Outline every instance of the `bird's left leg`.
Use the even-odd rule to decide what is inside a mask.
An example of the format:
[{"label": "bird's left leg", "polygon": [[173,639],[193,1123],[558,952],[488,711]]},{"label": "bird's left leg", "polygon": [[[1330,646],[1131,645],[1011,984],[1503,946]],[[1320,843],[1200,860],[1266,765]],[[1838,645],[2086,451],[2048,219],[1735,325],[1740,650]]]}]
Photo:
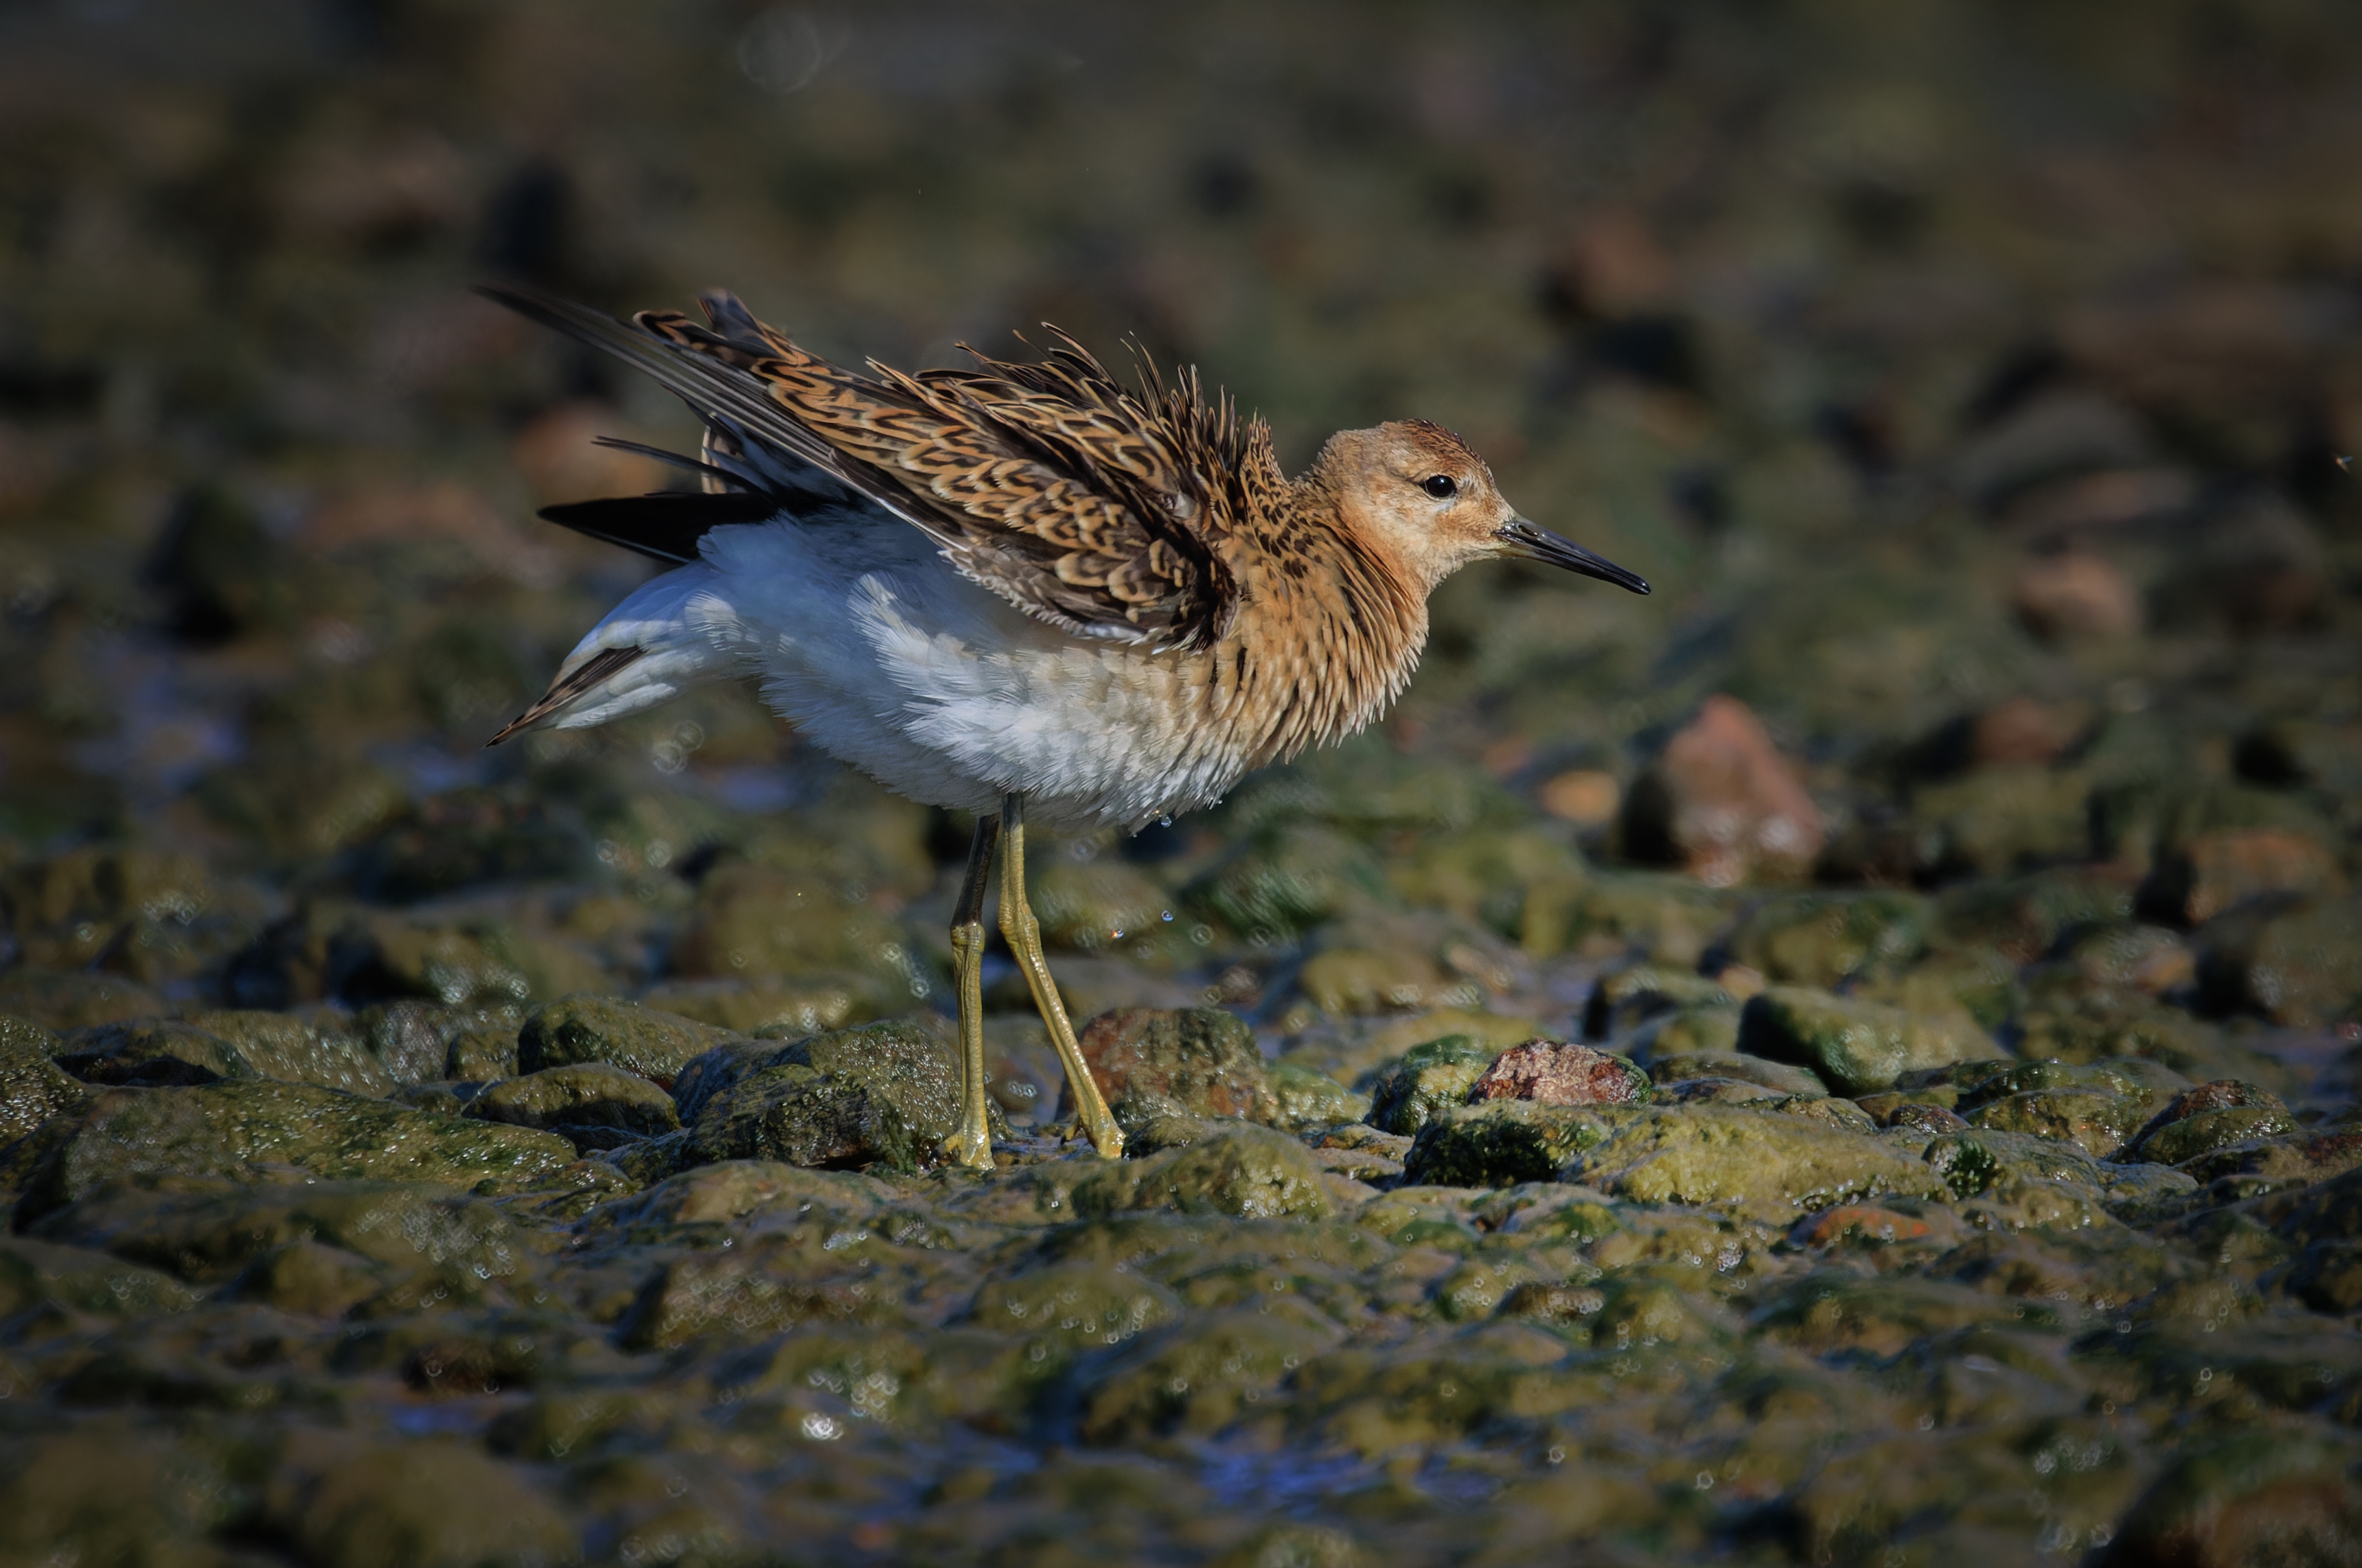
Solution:
[{"label": "bird's left leg", "polygon": [[1022,795],[1007,794],[1001,819],[1007,842],[999,912],[1001,932],[1025,973],[1034,1001],[1061,1058],[1079,1118],[1101,1158],[1113,1159],[1121,1155],[1123,1139],[1083,1058],[1062,1000],[1047,967],[1037,922],[1025,894]]},{"label": "bird's left leg", "polygon": [[982,913],[995,849],[1002,831],[999,819],[979,814],[976,823],[969,859],[950,930],[957,990],[957,1018],[962,1060],[962,1117],[957,1129],[943,1144],[944,1153],[961,1164],[977,1169],[993,1168],[986,1098],[984,1044],[981,1022],[981,970],[986,937]]}]

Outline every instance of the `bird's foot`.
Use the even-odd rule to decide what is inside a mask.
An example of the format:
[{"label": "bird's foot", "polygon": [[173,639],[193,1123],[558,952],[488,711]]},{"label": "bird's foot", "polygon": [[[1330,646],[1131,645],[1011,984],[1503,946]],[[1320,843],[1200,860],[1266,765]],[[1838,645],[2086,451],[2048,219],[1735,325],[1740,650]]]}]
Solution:
[{"label": "bird's foot", "polygon": [[971,1169],[988,1171],[995,1168],[989,1134],[985,1123],[979,1119],[964,1118],[961,1126],[944,1141],[941,1147],[945,1156],[957,1164]]}]

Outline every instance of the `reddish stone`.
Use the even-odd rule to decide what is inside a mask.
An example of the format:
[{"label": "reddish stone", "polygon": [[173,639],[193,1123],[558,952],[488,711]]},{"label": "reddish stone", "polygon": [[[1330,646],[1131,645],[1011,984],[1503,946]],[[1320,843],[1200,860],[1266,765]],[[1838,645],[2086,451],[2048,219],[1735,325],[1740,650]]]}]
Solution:
[{"label": "reddish stone", "polygon": [[1638,854],[1682,862],[1694,876],[1714,887],[1765,877],[1789,880],[1807,874],[1824,845],[1821,815],[1791,764],[1777,752],[1765,727],[1747,705],[1719,693],[1705,700],[1694,720],[1674,735],[1629,795],[1626,814],[1628,845]]},{"label": "reddish stone", "polygon": [[1820,1248],[1850,1240],[1886,1243],[1922,1239],[1931,1235],[1931,1227],[1921,1219],[1873,1205],[1844,1205],[1827,1209],[1800,1220],[1788,1236],[1791,1244]]},{"label": "reddish stone", "polygon": [[[1237,1117],[1265,1122],[1276,1121],[1277,1108],[1253,1032],[1232,1013],[1211,1008],[1177,1010],[1139,1008],[1112,1010],[1094,1018],[1083,1029],[1077,1044],[1111,1110],[1126,1121],[1169,1112],[1201,1117]],[[1071,1087],[1062,1092],[1058,1116],[1073,1115]]]},{"label": "reddish stone", "polygon": [[1627,1059],[1583,1045],[1536,1038],[1502,1054],[1477,1079],[1469,1093],[1470,1103],[1491,1099],[1523,1099],[1566,1105],[1635,1103],[1649,1097],[1649,1083],[1645,1075]]}]

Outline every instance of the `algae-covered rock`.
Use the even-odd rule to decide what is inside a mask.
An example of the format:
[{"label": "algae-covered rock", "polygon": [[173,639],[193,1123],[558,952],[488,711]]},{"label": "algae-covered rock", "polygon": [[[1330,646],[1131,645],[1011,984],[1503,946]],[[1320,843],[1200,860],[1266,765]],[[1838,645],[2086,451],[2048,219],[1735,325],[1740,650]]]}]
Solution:
[{"label": "algae-covered rock", "polygon": [[2173,1461],[2123,1519],[2120,1532],[2102,1561],[2109,1568],[2170,1562],[2200,1564],[2329,1563],[2352,1561],[2362,1536],[2362,1485],[2355,1478],[2362,1462],[2362,1446],[2340,1432],[2265,1430],[2212,1433]]},{"label": "algae-covered rock", "polygon": [[520,1072],[518,1038],[513,1030],[496,1027],[463,1029],[451,1037],[446,1050],[443,1076],[455,1083],[481,1083],[513,1077]]},{"label": "algae-covered rock", "polygon": [[746,1035],[763,1032],[785,1038],[838,1029],[889,1014],[910,1005],[908,982],[898,984],[874,975],[849,972],[842,975],[806,975],[767,979],[722,978],[675,979],[650,988],[637,999],[644,1008]]},{"label": "algae-covered rock", "polygon": [[1375,859],[1363,845],[1331,829],[1304,823],[1264,831],[1185,891],[1187,905],[1247,938],[1285,939],[1338,914],[1353,904],[1385,898],[1385,880]]},{"label": "algae-covered rock", "polygon": [[177,1088],[109,1090],[95,1096],[78,1121],[36,1168],[19,1209],[19,1224],[82,1198],[105,1182],[214,1176],[239,1182],[341,1179],[398,1179],[459,1187],[523,1186],[573,1161],[574,1149],[565,1139],[532,1130],[430,1113],[307,1086],[256,1078]]},{"label": "algae-covered rock", "polygon": [[264,1077],[373,1096],[387,1093],[393,1082],[371,1052],[341,1028],[321,1026],[281,1013],[255,1010],[203,1012],[184,1019],[117,1023],[76,1032],[60,1062],[77,1076],[92,1083],[156,1087],[187,1086],[230,1078]]},{"label": "algae-covered rock", "polygon": [[1605,1140],[1615,1122],[1604,1110],[1520,1100],[1499,1100],[1475,1105],[1442,1108],[1421,1124],[1404,1163],[1405,1180],[1418,1185],[1504,1187],[1525,1182],[1551,1180],[1584,1150]]},{"label": "algae-covered rock", "polygon": [[1678,1010],[1736,1008],[1738,1000],[1718,981],[1694,972],[1642,963],[1604,975],[1593,987],[1584,1010],[1584,1033],[1593,1040],[1605,1040],[1655,1016]]},{"label": "algae-covered rock", "polygon": [[1373,1103],[1369,1122],[1383,1131],[1402,1135],[1412,1135],[1443,1109],[1464,1103],[1473,1085],[1499,1053],[1468,1036],[1454,1033],[1417,1045],[1378,1075],[1372,1085]]},{"label": "algae-covered rock", "polygon": [[[890,1169],[912,1170],[939,1159],[941,1143],[957,1125],[960,1110],[959,1067],[955,1045],[933,1030],[907,1021],[886,1021],[781,1044],[732,1041],[706,1056],[700,1066],[687,1158],[694,1164],[733,1159],[775,1159],[800,1165],[846,1169],[878,1163]],[[995,1135],[1007,1136],[997,1108],[987,1102]]]},{"label": "algae-covered rock", "polygon": [[149,1192],[113,1185],[50,1215],[36,1228],[44,1238],[96,1248],[194,1280],[217,1280],[293,1243],[323,1244],[401,1271],[431,1268],[462,1271],[480,1280],[509,1276],[522,1268],[528,1248],[517,1226],[490,1201],[424,1184],[405,1181],[325,1179],[313,1183],[237,1187],[226,1191]]},{"label": "algae-covered rock", "polygon": [[1092,1373],[1082,1385],[1081,1433],[1087,1441],[1101,1443],[1168,1431],[1210,1434],[1232,1423],[1246,1407],[1280,1386],[1301,1364],[1333,1342],[1339,1331],[1298,1303],[1275,1301],[1265,1306],[1200,1314],[1142,1337]]},{"label": "algae-covered rock", "polygon": [[107,1317],[141,1316],[184,1311],[196,1304],[199,1296],[177,1279],[157,1270],[132,1265],[104,1253],[21,1237],[0,1237],[0,1319],[44,1305]]},{"label": "algae-covered rock", "polygon": [[2147,1120],[2147,1107],[2137,1100],[2092,1088],[2062,1088],[2035,1089],[1993,1099],[1973,1109],[1966,1118],[1972,1125],[2073,1143],[2095,1157],[2112,1158],[2125,1151],[2126,1145]]},{"label": "algae-covered rock", "polygon": [[[1268,1124],[1279,1119],[1279,1106],[1252,1031],[1236,1015],[1217,1008],[1168,1009],[1119,1009],[1092,1019],[1078,1036],[1081,1052],[1113,1114],[1127,1126],[1163,1115],[1239,1117]],[[1070,1087],[1063,1090],[1057,1113],[1062,1119],[1076,1114]]]},{"label": "algae-covered rock", "polygon": [[1030,1336],[1053,1348],[1062,1359],[1100,1347],[1123,1343],[1147,1330],[1182,1316],[1182,1305],[1168,1289],[1139,1274],[1089,1260],[1070,1260],[988,1282],[977,1293],[967,1320],[981,1328]]},{"label": "algae-covered rock", "polygon": [[166,1010],[164,999],[155,989],[115,975],[80,971],[54,972],[19,967],[0,976],[0,1013],[18,1017],[54,1030],[71,1030],[159,1015]]},{"label": "algae-covered rock", "polygon": [[1738,1044],[1744,1052],[1810,1067],[1838,1093],[1858,1094],[1892,1088],[1902,1074],[1965,1060],[2006,1058],[2006,1053],[1967,1019],[1912,1014],[1897,1009],[1797,987],[1779,986],[1749,999],[1743,1013]]},{"label": "algae-covered rock", "polygon": [[1728,942],[1733,956],[1778,983],[1827,988],[1877,966],[1907,963],[1926,950],[1934,916],[1924,898],[1895,892],[1838,893],[1791,893],[1768,899],[1748,912]]},{"label": "algae-covered rock", "polygon": [[1171,1209],[1184,1213],[1224,1214],[1251,1219],[1288,1217],[1317,1219],[1328,1216],[1335,1207],[1319,1162],[1297,1139],[1248,1123],[1221,1125],[1183,1146],[1107,1165],[1076,1185],[1071,1201],[1077,1215],[1105,1215],[1131,1209]]},{"label": "algae-covered rock", "polygon": [[1730,1052],[1661,1055],[1651,1060],[1648,1068],[1652,1082],[1661,1085],[1699,1078],[1724,1078],[1757,1085],[1773,1093],[1787,1096],[1827,1095],[1827,1088],[1811,1069],[1763,1057]]},{"label": "algae-covered rock", "polygon": [[25,1136],[50,1118],[79,1107],[87,1094],[82,1085],[58,1066],[53,1059],[64,1047],[58,1036],[30,1021],[0,1014],[0,1147]]},{"label": "algae-covered rock", "polygon": [[476,1568],[488,1563],[565,1563],[579,1557],[578,1533],[556,1504],[536,1487],[521,1468],[493,1459],[470,1446],[414,1442],[351,1452],[287,1495],[278,1524],[306,1561],[332,1568]]},{"label": "algae-covered rock", "polygon": [[548,1067],[585,1063],[604,1063],[668,1087],[690,1060],[734,1037],[726,1031],[611,997],[578,996],[564,998],[533,1010],[517,1035],[517,1065],[520,1074],[533,1074]]},{"label": "algae-covered rock", "polygon": [[1470,1087],[1469,1102],[1518,1099],[1561,1105],[1617,1105],[1642,1103],[1651,1097],[1650,1077],[1626,1058],[1578,1044],[1539,1039],[1516,1046],[1497,1056]]},{"label": "algae-covered rock", "polygon": [[2201,990],[2213,1010],[2253,1010],[2284,1025],[2312,1028],[2336,1021],[2362,1018],[2362,899],[2318,899],[2286,908],[2263,907],[2237,911],[2210,925],[2200,936],[2198,969]]},{"label": "algae-covered rock", "polygon": [[900,1307],[856,1272],[831,1271],[813,1277],[802,1264],[797,1237],[757,1237],[724,1252],[692,1254],[671,1262],[648,1279],[617,1330],[619,1342],[633,1350],[657,1350],[710,1339],[751,1339],[804,1323],[887,1325],[903,1320]]},{"label": "algae-covered rock", "polygon": [[2128,1152],[2137,1157],[2168,1165],[2177,1165],[2233,1143],[2271,1137],[2296,1131],[2297,1123],[2279,1098],[2256,1086],[2234,1078],[2202,1084],[2173,1098],[2136,1136]]},{"label": "algae-covered rock", "polygon": [[1623,1045],[1634,1061],[1649,1066],[1663,1056],[1736,1054],[1742,1014],[1739,1005],[1686,1007],[1650,1017],[1627,1038]]},{"label": "algae-covered rock", "polygon": [[613,1129],[634,1136],[657,1136],[679,1127],[679,1112],[670,1095],[646,1078],[602,1061],[546,1068],[489,1086],[466,1106],[465,1115],[520,1126],[553,1130],[578,1128]]},{"label": "algae-covered rock", "polygon": [[1943,1197],[1942,1179],[1923,1162],[1873,1136],[1802,1117],[1749,1109],[1698,1105],[1639,1110],[1616,1120],[1606,1136],[1579,1153],[1561,1170],[1561,1179],[1583,1182],[1633,1200],[1692,1204],[1736,1204],[1746,1209],[1789,1214],[1874,1195]]},{"label": "algae-covered rock", "polygon": [[1346,1088],[1332,1077],[1311,1067],[1282,1059],[1268,1066],[1265,1079],[1275,1103],[1275,1124],[1293,1129],[1312,1129],[1362,1121],[1371,1113],[1373,1099],[1369,1094]]}]

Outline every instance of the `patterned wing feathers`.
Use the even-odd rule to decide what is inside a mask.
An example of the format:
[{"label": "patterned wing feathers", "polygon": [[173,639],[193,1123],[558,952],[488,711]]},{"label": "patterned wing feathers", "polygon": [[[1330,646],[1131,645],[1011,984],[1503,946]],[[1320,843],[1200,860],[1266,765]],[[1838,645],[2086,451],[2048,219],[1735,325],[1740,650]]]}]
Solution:
[{"label": "patterned wing feathers", "polygon": [[709,420],[708,462],[734,469],[748,463],[747,443],[774,447],[868,496],[928,534],[963,573],[1032,613],[1080,635],[1165,646],[1209,646],[1228,631],[1237,595],[1218,547],[1235,522],[1241,430],[1230,407],[1207,408],[1192,378],[1135,396],[1064,334],[1040,363],[1010,363],[977,355],[976,369],[904,373],[874,364],[866,376],[822,361],[755,319],[734,297],[717,293],[701,297],[710,326],[672,312],[643,312],[631,326],[600,313],[509,289],[494,289],[492,297],[646,370]]}]

